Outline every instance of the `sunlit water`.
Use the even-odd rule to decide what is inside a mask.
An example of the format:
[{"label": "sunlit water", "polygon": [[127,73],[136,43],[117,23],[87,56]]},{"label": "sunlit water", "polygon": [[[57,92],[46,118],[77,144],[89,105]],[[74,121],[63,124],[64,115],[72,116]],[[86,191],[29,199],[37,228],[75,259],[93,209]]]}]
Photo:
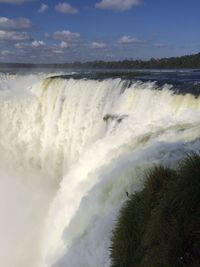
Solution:
[{"label": "sunlit water", "polygon": [[0,74],[0,220],[0,266],[9,267],[108,267],[110,263],[109,256],[110,236],[120,207],[126,199],[126,191],[134,192],[142,189],[145,171],[150,167],[158,164],[173,165],[188,152],[200,150],[200,98],[191,94],[175,94],[169,84],[158,86],[153,82],[130,81],[118,79],[104,79],[100,80],[63,78],[46,78],[54,75],[42,73],[38,74],[14,75]]}]

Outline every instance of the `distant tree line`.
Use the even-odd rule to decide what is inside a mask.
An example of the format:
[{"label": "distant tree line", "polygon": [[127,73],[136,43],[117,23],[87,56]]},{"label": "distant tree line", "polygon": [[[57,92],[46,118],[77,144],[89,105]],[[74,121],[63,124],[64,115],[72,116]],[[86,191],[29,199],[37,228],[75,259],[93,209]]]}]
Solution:
[{"label": "distant tree line", "polygon": [[197,54],[178,57],[174,57],[158,59],[152,58],[146,61],[144,60],[134,60],[112,61],[100,61],[78,62],[59,64],[38,64],[16,63],[0,63],[0,68],[6,67],[17,68],[31,68],[35,67],[42,68],[55,68],[88,69],[125,69],[173,69],[180,68],[178,69],[185,68],[200,68],[200,53]]}]

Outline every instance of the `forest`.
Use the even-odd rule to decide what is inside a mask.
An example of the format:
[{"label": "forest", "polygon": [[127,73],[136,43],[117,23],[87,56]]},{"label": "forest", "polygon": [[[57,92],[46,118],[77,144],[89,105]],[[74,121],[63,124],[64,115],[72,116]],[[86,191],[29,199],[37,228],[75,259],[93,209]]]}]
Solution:
[{"label": "forest", "polygon": [[189,68],[196,69],[200,68],[200,53],[192,55],[187,55],[179,57],[174,57],[158,59],[152,58],[149,60],[136,60],[128,59],[121,61],[95,61],[81,62],[77,62],[58,64],[46,64],[24,63],[0,63],[0,68],[34,68],[32,67],[41,68],[59,68],[82,69],[178,69]]}]

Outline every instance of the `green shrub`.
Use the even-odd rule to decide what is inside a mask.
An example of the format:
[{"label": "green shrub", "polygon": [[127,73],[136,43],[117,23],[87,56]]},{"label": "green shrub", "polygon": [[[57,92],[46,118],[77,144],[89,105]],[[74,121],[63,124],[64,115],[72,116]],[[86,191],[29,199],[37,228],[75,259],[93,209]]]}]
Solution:
[{"label": "green shrub", "polygon": [[156,167],[149,171],[146,177],[144,188],[141,192],[131,195],[122,208],[112,236],[110,252],[111,258],[111,267],[195,267],[200,266],[200,156],[197,154],[192,154],[181,161],[176,170],[162,167]]}]

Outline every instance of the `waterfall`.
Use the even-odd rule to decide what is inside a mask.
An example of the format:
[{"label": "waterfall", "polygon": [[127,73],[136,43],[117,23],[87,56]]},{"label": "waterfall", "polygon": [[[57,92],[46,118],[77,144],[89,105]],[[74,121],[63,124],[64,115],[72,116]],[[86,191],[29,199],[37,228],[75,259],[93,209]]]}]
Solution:
[{"label": "waterfall", "polygon": [[[15,259],[15,267],[52,267],[95,267],[109,267],[109,242],[115,220],[121,206],[126,199],[126,191],[135,192],[142,189],[145,171],[156,164],[173,165],[187,152],[199,150],[200,146],[199,138],[200,134],[200,98],[196,97],[191,94],[175,94],[170,85],[159,87],[153,82],[128,81],[119,79],[96,80],[52,78],[41,75],[17,77],[0,76],[0,149],[1,153],[2,177],[13,177],[6,180],[6,188],[10,188],[10,184],[16,184],[12,189],[18,199],[21,191],[27,201],[26,213],[32,209],[34,214],[38,214],[35,209],[39,212],[36,229],[34,229],[34,237],[29,239],[27,249],[29,257],[18,252]],[[37,251],[30,253],[30,248],[34,247],[39,243]],[[34,201],[30,203],[29,195],[33,196]],[[7,261],[6,267],[14,267]],[[25,242],[20,249],[26,250]],[[28,220],[33,220],[30,212]],[[22,205],[21,200],[18,206],[16,210]],[[8,195],[5,201],[10,202]],[[28,226],[27,236],[30,230]]]}]

